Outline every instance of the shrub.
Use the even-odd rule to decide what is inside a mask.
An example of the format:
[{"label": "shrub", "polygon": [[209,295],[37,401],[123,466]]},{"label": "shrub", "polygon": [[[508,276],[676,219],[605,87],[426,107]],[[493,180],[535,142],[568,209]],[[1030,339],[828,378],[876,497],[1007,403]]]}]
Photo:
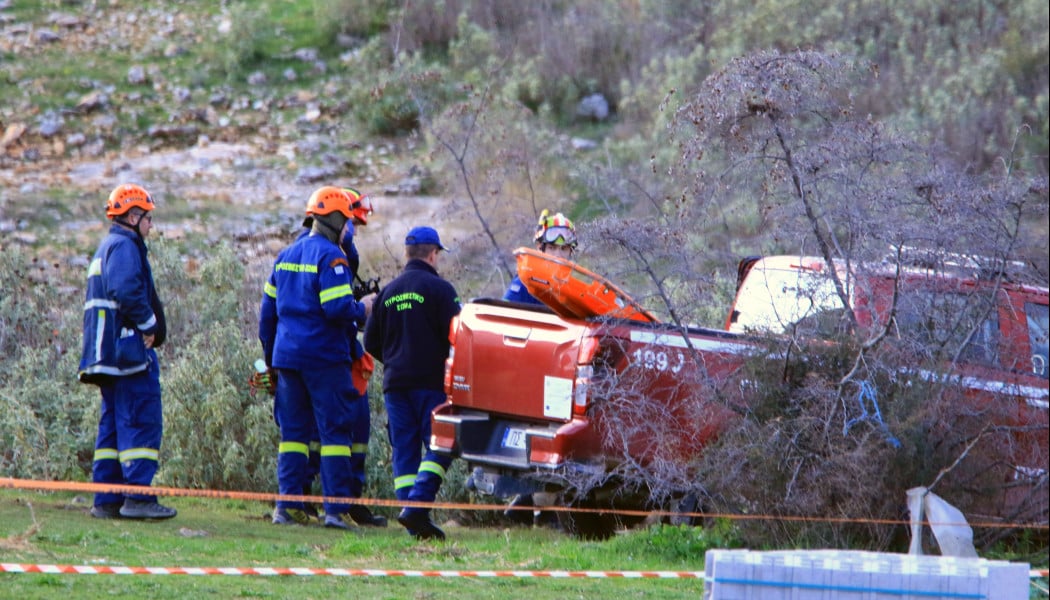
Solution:
[{"label": "shrub", "polygon": [[268,395],[251,396],[248,392],[247,379],[258,352],[256,344],[244,339],[236,323],[211,326],[182,343],[182,358],[168,367],[164,382],[165,437],[158,481],[181,487],[273,491],[276,487],[276,451],[280,436],[272,419],[272,400]]},{"label": "shrub", "polygon": [[96,388],[78,383],[75,377],[80,355],[81,301],[82,289],[72,284],[84,274],[79,269],[73,274],[64,268],[61,259],[45,259],[51,252],[39,252],[14,244],[4,244],[0,249],[0,351],[0,416],[0,471],[8,476],[50,479],[81,479],[90,466],[93,450],[93,429],[98,399]]}]

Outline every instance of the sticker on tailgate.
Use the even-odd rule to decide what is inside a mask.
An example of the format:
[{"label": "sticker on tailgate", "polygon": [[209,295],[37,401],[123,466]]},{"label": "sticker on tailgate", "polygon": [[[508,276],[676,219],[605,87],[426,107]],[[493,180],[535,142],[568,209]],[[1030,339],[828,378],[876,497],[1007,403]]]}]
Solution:
[{"label": "sticker on tailgate", "polygon": [[566,378],[545,376],[544,385],[544,417],[567,420],[571,417],[573,380]]}]

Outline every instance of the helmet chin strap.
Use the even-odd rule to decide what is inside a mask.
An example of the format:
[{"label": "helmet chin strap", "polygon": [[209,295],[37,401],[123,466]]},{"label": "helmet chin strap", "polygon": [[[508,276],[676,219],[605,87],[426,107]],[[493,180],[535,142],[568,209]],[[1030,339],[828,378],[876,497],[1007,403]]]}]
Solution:
[{"label": "helmet chin strap", "polygon": [[114,220],[114,221],[130,229],[136,233],[140,238],[145,239],[140,227],[142,221],[141,216],[137,224],[133,225],[127,220],[127,214],[118,216]]}]

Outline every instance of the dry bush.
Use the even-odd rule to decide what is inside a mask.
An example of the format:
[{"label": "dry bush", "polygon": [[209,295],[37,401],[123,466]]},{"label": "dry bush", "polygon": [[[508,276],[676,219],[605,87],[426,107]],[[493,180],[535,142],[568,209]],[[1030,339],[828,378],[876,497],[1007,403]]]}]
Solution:
[{"label": "dry bush", "polygon": [[511,251],[518,246],[531,246],[537,217],[545,207],[557,212],[569,206],[568,199],[561,196],[548,167],[565,157],[564,143],[535,125],[535,117],[517,105],[505,103],[493,95],[492,89],[477,89],[464,101],[451,104],[446,110],[428,122],[427,134],[436,150],[435,159],[444,179],[446,190],[453,198],[454,209],[472,216],[473,225],[464,231],[461,246],[474,257],[460,262],[464,265],[473,265],[474,270],[465,273],[470,280],[483,282],[479,290],[471,290],[472,295],[501,295],[516,269]]},{"label": "dry bush", "polygon": [[[904,252],[887,256],[887,248],[911,246],[927,249],[932,257],[984,255],[999,266],[1020,250],[1045,245],[1026,223],[1046,217],[1045,186],[1009,170],[980,179],[953,164],[944,153],[854,110],[850,100],[872,71],[839,57],[809,52],[791,54],[760,53],[735,61],[710,77],[695,97],[679,112],[675,126],[681,157],[673,175],[686,186],[681,195],[653,204],[656,216],[646,221],[610,218],[595,224],[604,252],[603,272],[644,292],[647,303],[681,331],[707,299],[718,298],[717,290],[689,290],[705,274],[695,256],[719,251],[717,238],[702,238],[694,232],[725,219],[727,210],[746,211],[756,203],[773,236],[764,251],[813,254],[845,263],[848,275],[832,271],[836,294],[847,318],[834,344],[806,342],[801,330],[772,344],[747,368],[728,378],[723,374],[676,382],[683,390],[674,406],[655,401],[649,390],[660,384],[625,370],[602,393],[601,418],[613,425],[605,442],[623,464],[615,472],[580,482],[580,486],[606,485],[611,477],[623,478],[625,490],[648,490],[658,497],[685,491],[704,496],[711,507],[730,512],[807,518],[751,525],[747,532],[752,545],[808,543],[880,548],[901,547],[901,528],[879,522],[904,518],[905,489],[926,485],[973,517],[1019,518],[1013,523],[1046,522],[1045,442],[1047,430],[1045,413],[1024,416],[1015,398],[996,402],[970,400],[955,380],[942,376],[967,357],[998,292],[993,278],[991,288],[959,297],[966,309],[926,306],[908,293],[893,291],[889,310],[864,327],[850,299],[868,264],[904,265]],[[680,452],[692,437],[685,414],[698,423],[715,408],[742,411],[745,417],[724,428],[718,445],[696,453]],[[1009,465],[1042,465],[1043,479],[1021,476]],[[1013,516],[991,511],[1008,495],[1019,501]],[[988,544],[1010,531],[990,527],[980,532],[979,543]],[[874,520],[869,522],[829,523],[834,518]],[[918,314],[922,324],[905,320],[907,314]],[[702,367],[705,356],[692,357]]]}]

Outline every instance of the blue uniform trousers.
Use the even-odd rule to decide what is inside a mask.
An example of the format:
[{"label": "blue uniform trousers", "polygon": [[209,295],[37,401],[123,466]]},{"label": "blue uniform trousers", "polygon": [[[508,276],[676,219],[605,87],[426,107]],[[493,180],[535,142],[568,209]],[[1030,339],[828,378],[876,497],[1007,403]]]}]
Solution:
[{"label": "blue uniform trousers", "polygon": [[[355,420],[353,428],[350,469],[351,474],[350,487],[350,497],[359,497],[363,494],[367,479],[366,468],[367,456],[370,439],[371,420],[368,394],[362,394],[357,401],[360,405],[357,414],[363,416]],[[304,495],[312,493],[310,489],[315,479],[320,473],[320,437],[315,423],[314,429],[310,435],[309,452],[303,491]],[[275,424],[280,422],[277,416],[275,402],[274,413]]]},{"label": "blue uniform trousers", "polygon": [[[350,467],[354,427],[360,416],[360,404],[358,394],[352,386],[348,364],[306,370],[280,369],[275,399],[276,414],[281,433],[277,470],[280,495],[303,495],[304,486],[310,481],[309,464],[309,445],[315,436],[320,438],[320,471],[323,494],[327,497],[354,497]],[[336,502],[324,502],[324,510],[327,515],[340,515],[348,510],[349,504]],[[278,501],[278,508],[302,508],[302,502]]]},{"label": "blue uniform trousers", "polygon": [[[147,370],[133,375],[112,378],[100,386],[102,404],[95,448],[92,479],[94,483],[103,483],[150,486],[158,467],[158,460],[163,428],[163,421],[159,367],[155,351],[149,348],[149,366]],[[124,503],[125,495],[118,493],[97,493],[94,498],[94,504]],[[126,496],[140,501],[155,502],[157,496],[146,494],[130,494]]]},{"label": "blue uniform trousers", "polygon": [[[399,500],[422,501],[434,501],[452,458],[432,452],[429,446],[431,431],[431,414],[436,407],[445,402],[445,392],[436,390],[415,389],[411,390],[393,390],[385,392],[384,397],[388,418],[388,432],[392,448],[395,494]],[[421,508],[410,508],[408,512],[428,510]]]},{"label": "blue uniform trousers", "polygon": [[360,497],[363,493],[366,483],[366,465],[368,448],[370,440],[371,419],[368,394],[359,394],[356,401],[358,405],[357,413],[359,416],[355,422],[353,430],[353,440],[350,469],[351,473],[351,496]]}]

